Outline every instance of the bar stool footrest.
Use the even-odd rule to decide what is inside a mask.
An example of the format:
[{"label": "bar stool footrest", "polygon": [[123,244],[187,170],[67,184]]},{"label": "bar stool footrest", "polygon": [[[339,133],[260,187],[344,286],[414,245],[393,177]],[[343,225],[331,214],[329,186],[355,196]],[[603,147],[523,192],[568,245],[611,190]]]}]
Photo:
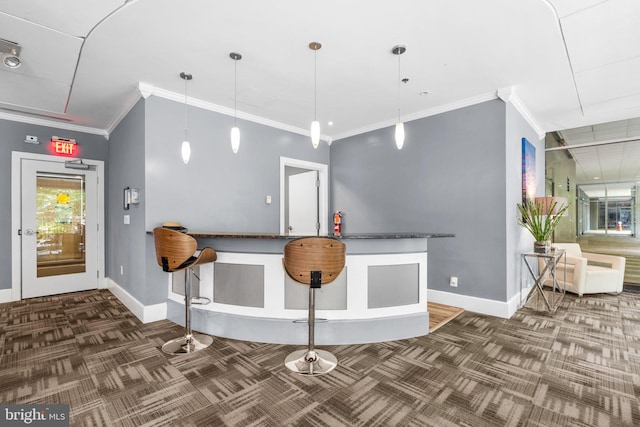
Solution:
[{"label": "bar stool footrest", "polygon": [[[295,319],[291,322],[296,323],[308,323],[308,318],[304,318],[300,319]],[[329,319],[325,318],[317,318],[313,320],[315,320],[315,323],[327,323]]]},{"label": "bar stool footrest", "polygon": [[192,297],[191,300],[191,304],[194,305],[207,305],[211,303],[211,299],[204,297]]}]

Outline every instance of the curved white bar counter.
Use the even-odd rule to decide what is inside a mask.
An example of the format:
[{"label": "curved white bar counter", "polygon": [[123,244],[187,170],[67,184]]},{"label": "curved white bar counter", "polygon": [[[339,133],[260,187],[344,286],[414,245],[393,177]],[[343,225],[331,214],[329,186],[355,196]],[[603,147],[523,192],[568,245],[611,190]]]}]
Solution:
[{"label": "curved white bar counter", "polygon": [[[341,237],[347,248],[346,267],[336,280],[316,291],[316,314],[317,320],[315,335],[316,345],[351,344],[387,341],[426,335],[429,331],[429,316],[427,310],[427,238],[455,237],[451,234],[413,233],[393,233],[389,234],[354,234]],[[218,252],[216,263],[202,266],[199,273],[199,295],[212,299],[210,304],[192,306],[192,329],[216,336],[252,341],[285,344],[305,344],[307,340],[307,317],[308,287],[293,281],[286,275],[282,265],[283,248],[287,242],[301,236],[254,233],[214,233],[189,231],[197,239],[200,247],[210,246]],[[184,323],[183,273],[174,273],[169,280],[168,319],[180,324]]]}]

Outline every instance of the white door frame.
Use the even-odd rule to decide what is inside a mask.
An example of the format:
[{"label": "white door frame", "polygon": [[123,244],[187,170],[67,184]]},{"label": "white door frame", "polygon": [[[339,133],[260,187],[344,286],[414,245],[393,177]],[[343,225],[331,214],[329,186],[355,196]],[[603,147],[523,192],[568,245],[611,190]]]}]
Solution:
[{"label": "white door frame", "polygon": [[[80,160],[76,158],[70,158],[22,152],[12,151],[11,182],[11,209],[12,281],[11,301],[18,301],[22,299],[21,284],[21,238],[18,234],[21,224],[21,163],[22,159],[49,161],[61,163],[72,160]],[[83,159],[83,163],[96,166],[96,171],[98,179],[98,205],[97,220],[98,224],[97,243],[98,267],[98,288],[106,288],[105,274],[104,207],[104,161]]]},{"label": "white door frame", "polygon": [[318,171],[320,184],[319,201],[318,209],[319,213],[320,229],[319,231],[320,235],[328,235],[327,225],[328,217],[328,165],[290,158],[284,157],[280,157],[280,234],[286,234],[285,227],[285,180],[286,182],[285,169],[286,166]]}]

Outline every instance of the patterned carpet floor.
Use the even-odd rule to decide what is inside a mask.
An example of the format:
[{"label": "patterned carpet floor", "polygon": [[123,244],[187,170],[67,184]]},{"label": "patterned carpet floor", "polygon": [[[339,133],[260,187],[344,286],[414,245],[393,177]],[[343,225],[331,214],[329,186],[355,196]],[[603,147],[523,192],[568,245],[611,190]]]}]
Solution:
[{"label": "patterned carpet floor", "polygon": [[508,321],[466,311],[429,336],[386,343],[325,347],[336,355],[340,365],[329,375],[313,378],[297,376],[284,368],[283,360],[295,347],[215,338],[212,347],[189,356],[169,356],[160,351],[162,343],[181,334],[181,327],[166,320],[143,325],[108,291],[102,290],[33,299],[0,305],[0,403],[69,403],[72,426],[77,426],[423,426],[640,426],[640,294],[596,295],[580,298],[568,294],[555,314],[540,313],[523,307]]}]

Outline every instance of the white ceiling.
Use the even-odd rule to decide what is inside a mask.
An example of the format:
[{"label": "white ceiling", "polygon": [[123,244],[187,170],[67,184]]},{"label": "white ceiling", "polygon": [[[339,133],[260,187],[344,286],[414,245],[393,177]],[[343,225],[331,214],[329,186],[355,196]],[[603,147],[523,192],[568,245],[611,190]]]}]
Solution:
[{"label": "white ceiling", "polygon": [[[188,71],[195,77],[189,84],[190,102],[231,114],[234,104],[234,64],[228,54],[234,50],[244,56],[237,66],[239,116],[306,133],[314,114],[314,54],[307,45],[314,40],[324,45],[317,53],[317,115],[324,137],[339,138],[391,125],[396,121],[399,105],[403,121],[494,98],[498,90],[511,89],[512,97],[540,133],[640,117],[640,1],[634,0],[353,0],[349,1],[251,0],[215,1],[205,0],[0,0],[0,38],[21,44],[23,65],[14,71],[0,66],[0,118],[31,120],[50,119],[65,126],[108,135],[140,96],[140,90],[180,100],[185,87],[178,73]],[[391,53],[393,45],[406,44],[407,51],[401,58],[401,76],[411,79],[398,90],[398,58]]]}]

